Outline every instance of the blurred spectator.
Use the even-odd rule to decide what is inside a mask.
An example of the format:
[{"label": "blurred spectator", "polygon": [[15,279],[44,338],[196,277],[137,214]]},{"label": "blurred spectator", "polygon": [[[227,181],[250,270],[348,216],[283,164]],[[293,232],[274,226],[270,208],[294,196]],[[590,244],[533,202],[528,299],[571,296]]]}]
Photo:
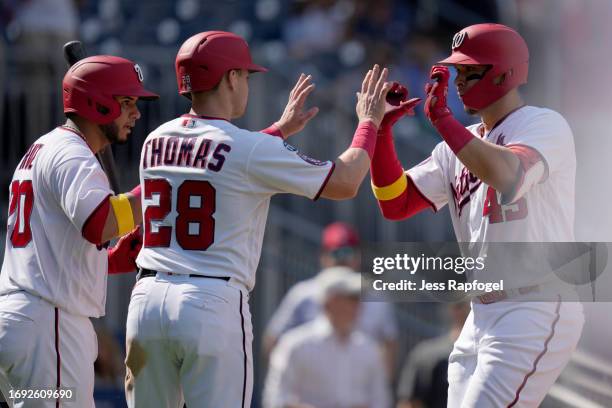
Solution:
[{"label": "blurred spectator", "polygon": [[11,23],[14,40],[14,49],[19,51],[16,55],[16,71],[19,75],[18,80],[22,91],[28,95],[26,109],[26,146],[30,145],[40,134],[44,134],[52,125],[52,121],[55,117],[53,107],[59,111],[61,104],[57,103],[53,104],[53,99],[57,100],[61,90],[58,85],[66,72],[67,66],[63,58],[63,45],[67,42],[77,38],[78,26],[78,15],[74,0],[23,0],[17,2],[14,11],[14,18]]},{"label": "blurred spectator", "polygon": [[454,33],[466,26],[473,24],[487,22],[495,22],[499,20],[499,11],[500,3],[512,3],[486,0],[411,0],[417,5],[416,9],[415,26],[421,29],[438,30],[438,31]]},{"label": "blurred spectator", "polygon": [[[352,46],[348,47],[344,47],[345,52],[340,54],[340,64],[336,68],[341,70],[330,85],[335,106],[334,107],[335,111],[342,112],[348,115],[352,115],[353,108],[349,102],[354,100],[355,96],[355,91],[361,88],[363,73],[367,71],[373,64],[378,64],[382,67],[386,67],[390,68],[397,60],[397,55],[394,48],[389,44],[383,41],[378,41],[371,39],[365,42],[357,40],[351,41]],[[398,80],[397,75],[399,71],[391,69],[389,74],[391,80]]]},{"label": "blurred spectator", "polygon": [[324,314],[313,321],[290,331],[284,335],[273,352],[264,391],[264,406],[268,408],[382,408],[390,406],[390,392],[381,354],[375,342],[364,334],[354,329],[360,306],[359,298],[361,287],[361,281],[359,276],[347,270],[337,270],[335,274],[328,274],[324,284],[322,299]]},{"label": "blurred spectator", "polygon": [[[321,313],[320,295],[323,282],[329,277],[340,271],[349,271],[359,277],[355,271],[360,267],[361,255],[358,248],[359,238],[356,231],[348,224],[337,222],[326,227],[322,236],[322,249],[320,259],[321,265],[324,269],[315,277],[298,283],[289,290],[269,322],[264,335],[264,353],[269,354],[281,335],[291,329],[317,318]],[[394,362],[397,346],[398,329],[394,310],[392,304],[381,302],[365,302],[359,312],[357,328],[372,338],[383,348],[386,365],[389,374],[393,374]]]},{"label": "blurred spectator", "polygon": [[5,63],[6,59],[6,47],[4,39],[0,34],[0,127],[4,122],[4,112],[5,90],[5,83],[6,67]]},{"label": "blurred spectator", "polygon": [[417,345],[408,356],[402,371],[398,385],[398,403],[397,408],[445,408],[447,405],[448,383],[447,379],[448,359],[455,341],[459,335],[470,310],[469,302],[449,304],[448,311],[451,321],[450,331],[441,336],[426,340]]},{"label": "blurred spectator", "polygon": [[344,33],[343,22],[343,16],[335,12],[336,0],[300,0],[295,3],[292,15],[285,23],[283,29],[283,39],[290,53],[293,57],[301,60],[306,59],[315,54],[322,52],[329,52],[334,50],[340,42]]},{"label": "blurred spectator", "polygon": [[380,44],[397,45],[404,41],[411,28],[414,11],[412,7],[405,2],[389,0],[358,0],[353,2],[354,11],[349,22],[347,33],[348,37],[355,38],[365,41],[374,41]]}]

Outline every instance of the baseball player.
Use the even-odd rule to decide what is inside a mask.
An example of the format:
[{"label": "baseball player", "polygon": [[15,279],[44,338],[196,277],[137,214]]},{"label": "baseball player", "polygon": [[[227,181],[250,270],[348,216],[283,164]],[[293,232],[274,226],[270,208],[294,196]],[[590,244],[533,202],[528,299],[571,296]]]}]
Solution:
[{"label": "baseball player", "polygon": [[[28,150],[17,167],[10,185],[10,200],[5,255],[0,276],[0,371],[12,390],[3,390],[6,398],[18,392],[26,395],[15,399],[16,407],[54,407],[58,406],[93,407],[94,364],[97,354],[97,341],[89,318],[104,316],[107,274],[134,270],[138,247],[133,241],[138,239],[139,231],[130,232],[141,220],[139,189],[118,196],[110,189],[108,180],[94,154],[108,143],[126,141],[140,114],[136,105],[138,99],[156,99],[157,95],[143,89],[141,69],[130,60],[112,56],[94,56],[82,60],[71,67],[62,83],[64,111],[68,119],[66,123],[39,138]],[[41,398],[40,390],[61,391],[62,398]],[[103,243],[126,234],[115,247],[107,250]]]},{"label": "baseball player", "polygon": [[[527,82],[529,54],[526,43],[516,31],[500,24],[479,24],[465,28],[454,36],[451,55],[432,68],[431,77],[434,81],[426,86],[425,113],[444,141],[436,146],[430,157],[407,171],[403,170],[396,156],[389,125],[403,115],[401,107],[387,115],[382,125],[371,169],[373,190],[385,218],[398,220],[415,215],[427,207],[437,211],[448,204],[457,240],[471,243],[573,241],[575,156],[572,132],[564,118],[558,113],[548,109],[525,105],[517,88]],[[548,290],[546,277],[531,269],[532,275],[513,280],[516,286],[472,298],[472,310],[450,356],[448,374],[449,386],[448,407],[535,407],[540,403],[568,361],[579,339],[584,320],[580,303],[563,302],[560,295],[557,302],[529,302],[530,293]],[[448,64],[457,70],[456,87],[467,112],[481,117],[480,123],[464,128],[445,104],[449,75]]]},{"label": "baseball player", "polygon": [[[184,400],[188,406],[243,408],[250,406],[253,381],[251,345],[253,336],[248,302],[249,292],[253,289],[270,199],[276,193],[290,193],[312,198],[348,199],[354,196],[368,169],[390,84],[386,82],[387,70],[375,66],[365,76],[356,106],[359,123],[351,146],[334,162],[313,160],[279,138],[241,129],[229,122],[243,115],[248,99],[248,78],[251,72],[263,72],[267,70],[252,62],[247,43],[234,33],[210,31],[195,35],[184,42],[175,58],[179,93],[190,98],[192,105],[190,113],[163,124],[148,136],[143,147],[140,166],[143,206],[144,244],[138,257],[139,279],[132,293],[127,322],[126,393],[129,407],[180,407]],[[309,77],[302,75],[290,95],[291,117],[302,117],[304,100],[313,87]]]}]

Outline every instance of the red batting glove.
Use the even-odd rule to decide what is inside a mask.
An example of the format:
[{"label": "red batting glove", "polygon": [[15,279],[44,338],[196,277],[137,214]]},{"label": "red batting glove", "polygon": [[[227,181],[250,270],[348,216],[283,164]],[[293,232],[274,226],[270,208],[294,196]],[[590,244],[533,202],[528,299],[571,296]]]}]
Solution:
[{"label": "red batting glove", "polygon": [[452,115],[452,113],[448,107],[447,104],[448,82],[450,77],[450,72],[446,66],[434,65],[431,70],[430,77],[436,82],[426,84],[425,89],[427,96],[424,109],[425,109],[425,113],[429,120],[434,124],[441,118]]},{"label": "red batting glove", "polygon": [[142,237],[140,229],[140,225],[132,231],[121,238],[114,247],[108,249],[108,274],[114,274],[133,272],[137,268],[135,261],[142,246]]},{"label": "red batting glove", "polygon": [[455,119],[447,105],[448,82],[450,75],[448,68],[444,66],[433,66],[431,71],[430,78],[436,81],[432,84],[428,83],[425,89],[427,96],[425,107],[425,114],[453,152],[457,155],[475,136],[468,130],[456,119]]},{"label": "red batting glove", "polygon": [[381,123],[378,134],[389,133],[393,125],[404,116],[414,116],[414,107],[422,100],[419,98],[413,98],[407,101],[408,95],[408,91],[406,87],[396,82],[394,82],[388,94],[387,93],[385,115]]}]

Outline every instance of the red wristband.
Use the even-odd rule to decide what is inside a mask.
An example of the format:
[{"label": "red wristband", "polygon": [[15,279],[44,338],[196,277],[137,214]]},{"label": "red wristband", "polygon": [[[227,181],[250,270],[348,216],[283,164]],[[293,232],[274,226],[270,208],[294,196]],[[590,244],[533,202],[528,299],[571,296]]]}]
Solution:
[{"label": "red wristband", "polygon": [[474,135],[468,130],[457,120],[452,115],[448,115],[437,120],[434,124],[435,127],[451,149],[456,155],[463,147],[474,138]]},{"label": "red wristband", "polygon": [[284,140],[284,138],[281,129],[275,124],[277,123],[273,123],[273,124],[259,132],[264,133],[274,136],[279,137]]},{"label": "red wristband", "polygon": [[371,161],[374,154],[376,144],[377,132],[378,131],[377,126],[371,121],[360,122],[355,132],[350,148],[359,148],[365,150]]}]

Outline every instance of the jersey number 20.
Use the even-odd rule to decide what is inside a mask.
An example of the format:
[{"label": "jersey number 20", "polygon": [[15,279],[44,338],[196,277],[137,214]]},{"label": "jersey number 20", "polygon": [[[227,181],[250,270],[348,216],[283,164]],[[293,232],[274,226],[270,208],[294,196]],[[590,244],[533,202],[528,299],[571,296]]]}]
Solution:
[{"label": "jersey number 20", "polygon": [[32,235],[30,225],[30,219],[33,207],[34,195],[31,180],[26,180],[22,181],[14,180],[11,185],[11,198],[9,206],[9,215],[11,215],[16,211],[17,215],[13,229],[11,233],[10,238],[13,247],[24,247],[32,240]]},{"label": "jersey number 20", "polygon": [[[186,180],[178,187],[177,194],[176,211],[177,215],[174,223],[177,243],[185,250],[196,250],[205,251],[214,241],[215,220],[213,216],[215,209],[215,200],[216,192],[214,188],[208,181]],[[165,179],[146,179],[144,183],[144,199],[152,199],[155,194],[159,197],[159,205],[148,205],[144,214],[144,247],[169,247],[171,242],[172,226],[159,226],[155,233],[152,229],[151,221],[163,221],[172,209],[172,185]]]}]

